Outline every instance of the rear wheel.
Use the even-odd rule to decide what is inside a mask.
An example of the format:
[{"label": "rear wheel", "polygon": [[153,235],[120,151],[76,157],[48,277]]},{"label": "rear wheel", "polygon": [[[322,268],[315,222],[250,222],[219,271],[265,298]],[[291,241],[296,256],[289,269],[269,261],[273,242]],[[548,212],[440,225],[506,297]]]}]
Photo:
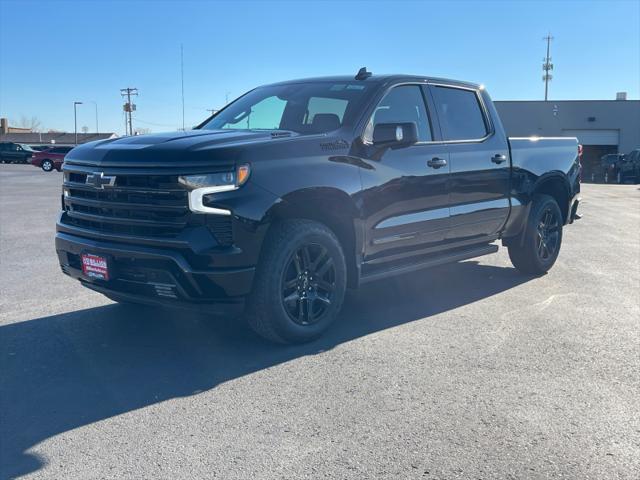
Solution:
[{"label": "rear wheel", "polygon": [[509,256],[514,266],[523,273],[538,275],[546,273],[554,264],[561,248],[563,220],[560,209],[554,198],[548,195],[536,194],[533,199],[529,217],[522,237],[512,242],[508,249]]},{"label": "rear wheel", "polygon": [[52,171],[54,166],[52,161],[48,159],[44,159],[46,160],[43,160],[41,167],[43,171],[48,172]]},{"label": "rear wheel", "polygon": [[332,324],[341,309],[346,289],[346,264],[340,243],[331,230],[317,222],[306,220],[290,220],[274,225],[265,241],[264,252],[257,269],[253,291],[249,299],[246,316],[249,325],[260,335],[269,340],[281,343],[300,343],[316,339]]}]

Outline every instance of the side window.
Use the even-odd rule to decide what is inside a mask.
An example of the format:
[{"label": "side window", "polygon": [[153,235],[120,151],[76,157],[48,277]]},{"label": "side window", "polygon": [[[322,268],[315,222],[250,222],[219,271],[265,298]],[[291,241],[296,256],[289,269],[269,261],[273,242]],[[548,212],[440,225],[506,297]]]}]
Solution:
[{"label": "side window", "polygon": [[279,129],[285,107],[287,102],[275,96],[271,96],[264,99],[257,103],[248,111],[240,113],[234,120],[225,124],[222,128],[229,129]]},{"label": "side window", "polygon": [[438,113],[440,122],[445,140],[470,140],[483,138],[487,135],[488,131],[484,116],[477,96],[475,91],[456,88],[444,87],[437,86],[433,88],[436,106]]},{"label": "side window", "polygon": [[430,141],[433,139],[429,119],[420,86],[416,85],[406,85],[395,87],[387,93],[378,105],[365,131],[365,139],[370,140],[373,136],[373,131],[376,125],[380,123],[406,123],[411,122],[416,124],[417,128],[419,141]]}]

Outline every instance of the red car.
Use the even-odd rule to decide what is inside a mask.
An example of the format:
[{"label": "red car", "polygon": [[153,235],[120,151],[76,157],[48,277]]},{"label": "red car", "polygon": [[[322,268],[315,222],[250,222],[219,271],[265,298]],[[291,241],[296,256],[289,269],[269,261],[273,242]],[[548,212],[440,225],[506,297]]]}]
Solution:
[{"label": "red car", "polygon": [[42,168],[45,172],[49,172],[55,169],[60,172],[65,155],[74,147],[58,146],[60,147],[53,147],[46,150],[34,153],[31,159],[31,164],[36,167]]}]

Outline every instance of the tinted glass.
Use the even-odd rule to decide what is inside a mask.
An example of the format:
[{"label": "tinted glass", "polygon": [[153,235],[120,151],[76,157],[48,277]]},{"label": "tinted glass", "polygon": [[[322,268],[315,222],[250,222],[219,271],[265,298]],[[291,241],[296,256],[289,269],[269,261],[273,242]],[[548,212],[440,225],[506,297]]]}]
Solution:
[{"label": "tinted glass", "polygon": [[327,114],[336,115],[341,123],[348,104],[347,100],[337,98],[315,97],[310,97],[307,108],[307,114],[304,124],[312,124],[316,114]]},{"label": "tinted glass", "polygon": [[419,141],[432,141],[431,128],[420,86],[414,85],[407,85],[393,88],[381,101],[376,108],[371,121],[368,126],[364,136],[368,139],[372,139],[373,131],[377,123],[415,123],[417,127]]},{"label": "tinted glass", "polygon": [[286,102],[275,96],[270,96],[253,105],[249,114],[242,113],[237,117],[221,126],[224,129],[240,129],[247,130],[254,129],[259,130],[270,129],[279,129]]},{"label": "tinted glass", "polygon": [[486,136],[488,132],[483,113],[475,91],[444,87],[434,87],[434,92],[436,107],[438,111],[440,122],[445,140],[467,140],[478,139]]},{"label": "tinted glass", "polygon": [[257,88],[235,101],[200,128],[207,129],[266,130],[288,130],[303,134],[324,133],[339,128],[343,125],[351,125],[363,105],[365,91],[371,87],[358,82],[335,83],[331,82],[308,82],[304,83],[277,85]]}]

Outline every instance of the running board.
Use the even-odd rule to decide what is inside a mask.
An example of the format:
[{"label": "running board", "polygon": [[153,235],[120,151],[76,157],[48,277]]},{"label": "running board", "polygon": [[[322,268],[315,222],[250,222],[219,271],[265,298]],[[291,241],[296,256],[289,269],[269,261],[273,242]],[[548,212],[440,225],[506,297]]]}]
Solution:
[{"label": "running board", "polygon": [[399,275],[423,269],[437,266],[449,263],[457,262],[497,252],[499,248],[497,245],[491,244],[479,247],[469,248],[436,256],[423,261],[374,272],[363,275],[360,279],[360,283],[362,284],[378,280],[392,276]]}]

